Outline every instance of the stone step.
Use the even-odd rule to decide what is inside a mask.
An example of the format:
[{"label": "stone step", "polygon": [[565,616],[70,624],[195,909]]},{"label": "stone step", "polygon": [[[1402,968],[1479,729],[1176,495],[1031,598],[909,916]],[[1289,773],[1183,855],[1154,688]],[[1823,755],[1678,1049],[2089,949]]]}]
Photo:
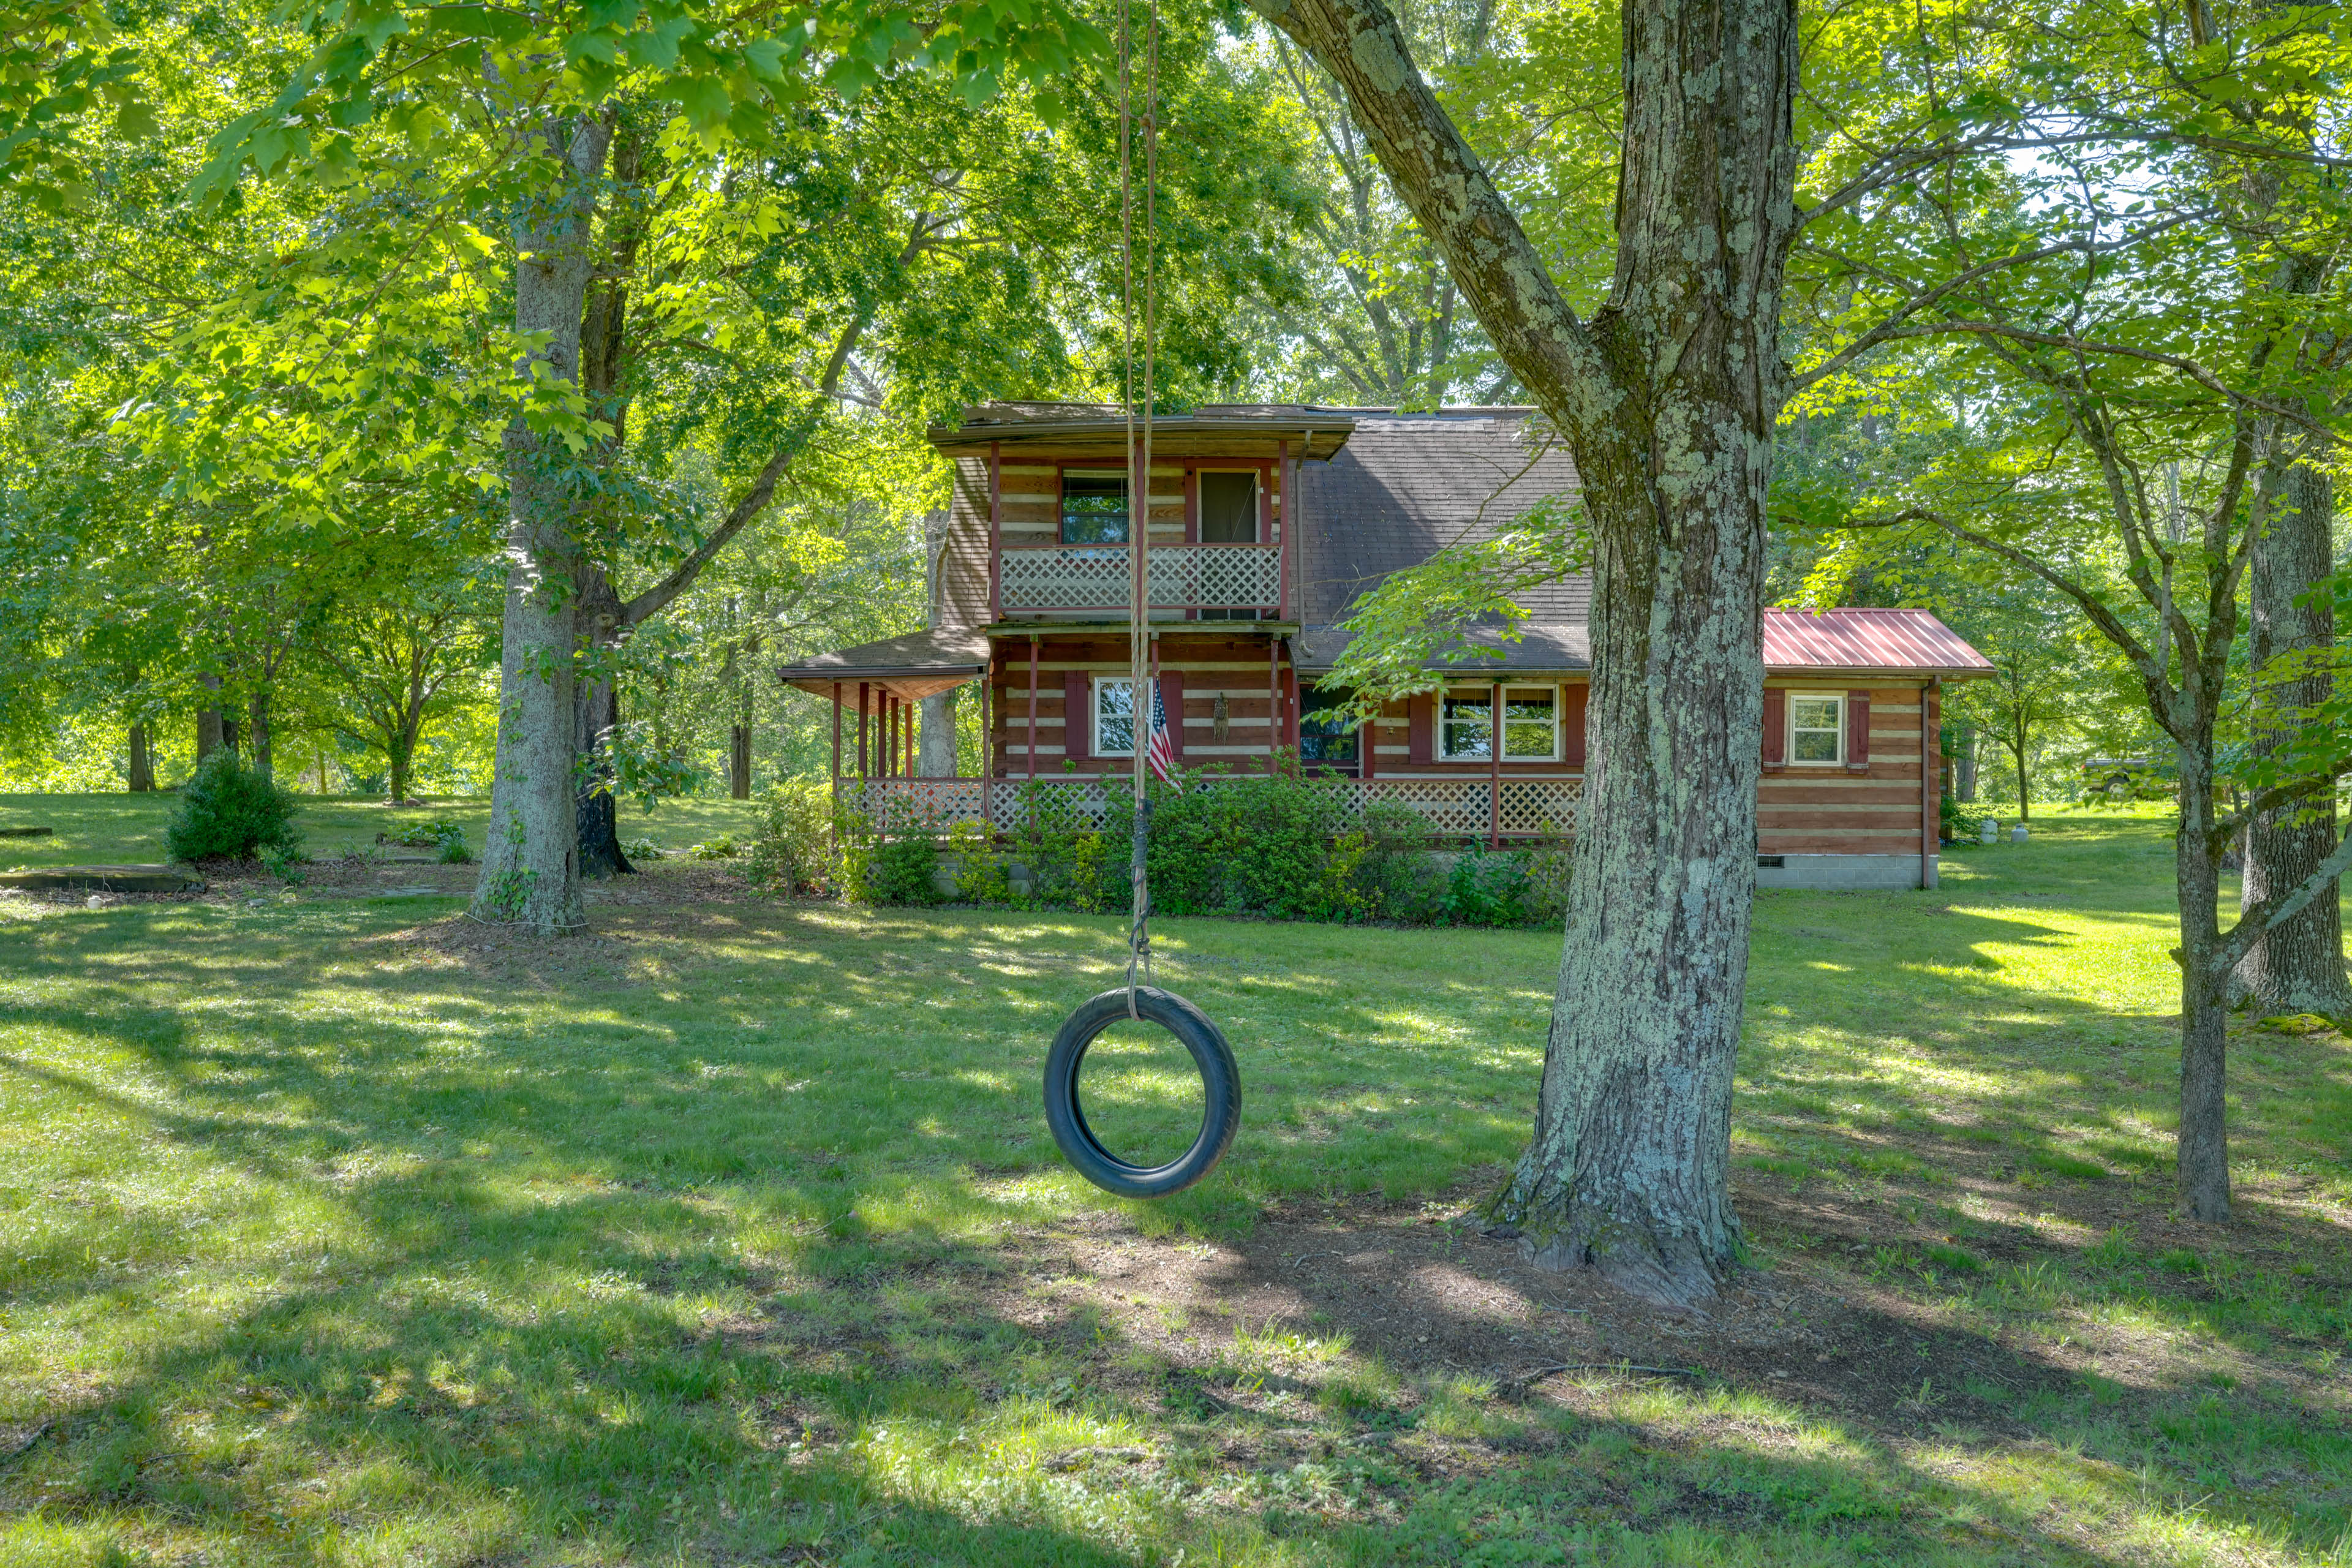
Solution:
[{"label": "stone step", "polygon": [[53,867],[0,873],[0,888],[31,890],[90,889],[130,892],[161,892],[191,890],[205,886],[203,879],[190,871],[164,865],[94,865]]}]

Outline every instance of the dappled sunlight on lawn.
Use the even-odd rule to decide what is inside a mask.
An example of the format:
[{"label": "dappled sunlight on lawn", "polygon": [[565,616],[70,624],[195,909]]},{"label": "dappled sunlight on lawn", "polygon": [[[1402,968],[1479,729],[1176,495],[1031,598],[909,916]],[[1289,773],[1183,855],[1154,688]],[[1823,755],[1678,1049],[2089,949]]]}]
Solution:
[{"label": "dappled sunlight on lawn", "polygon": [[[2335,1542],[2352,1480],[2338,1373],[2352,1256],[2352,1049],[2337,1036],[2247,1033],[2234,1044],[2246,1239],[2229,1246],[2171,1222],[2165,1177],[2176,1047],[2160,890],[2096,873],[2148,830],[2072,843],[2063,830],[1956,872],[1944,894],[1761,899],[1733,1143],[1751,1247],[1885,1354],[2008,1360],[2016,1386],[1849,1388],[1810,1354],[1676,1383],[1576,1371],[1517,1401],[1469,1352],[1588,1323],[1542,1289],[1517,1296],[1467,1212],[1525,1141],[1559,950],[1557,935],[1160,921],[1161,979],[1217,1017],[1242,1060],[1243,1131],[1214,1178],[1158,1205],[1108,1200],[1066,1171],[1043,1126],[1037,1073],[1060,1017],[1124,973],[1119,918],[768,904],[602,906],[588,938],[542,945],[483,935],[445,902],[14,907],[0,931],[0,1439],[51,1423],[0,1478],[0,1552],[279,1562],[562,1560],[1064,1562],[1465,1563],[1486,1542],[1532,1552],[1698,1562],[2298,1559]],[[1146,1127],[1198,1112],[1181,1065],[1141,1056],[1091,1102]],[[1351,1326],[1319,1279],[1403,1258],[1362,1300],[1402,1327]],[[1105,1258],[1121,1247],[1157,1261],[1131,1285]],[[1311,1210],[1331,1240],[1286,1240]]]}]

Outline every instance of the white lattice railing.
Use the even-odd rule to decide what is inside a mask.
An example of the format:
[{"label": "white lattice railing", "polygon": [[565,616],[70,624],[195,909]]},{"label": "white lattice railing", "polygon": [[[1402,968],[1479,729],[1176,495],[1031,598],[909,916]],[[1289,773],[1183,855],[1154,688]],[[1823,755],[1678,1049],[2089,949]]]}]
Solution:
[{"label": "white lattice railing", "polygon": [[[1150,604],[1156,608],[1277,608],[1280,601],[1280,553],[1278,546],[1223,544],[1155,546],[1149,554]],[[1130,601],[1129,551],[1123,546],[1073,546],[1000,551],[999,602],[1003,611],[1125,608]]]},{"label": "white lattice railing", "polygon": [[[1055,778],[900,778],[841,781],[842,801],[891,832],[943,832],[958,822],[972,822],[1007,831],[1019,827],[1033,789],[1043,808],[1074,828],[1124,829],[1132,786],[1125,776],[1087,776]],[[1504,778],[1497,787],[1489,777],[1337,778],[1327,782],[1346,792],[1358,811],[1370,800],[1397,801],[1416,812],[1434,833],[1446,837],[1562,837],[1572,833],[1582,781],[1575,777]],[[1209,775],[1202,783],[1244,782],[1252,775]]]}]

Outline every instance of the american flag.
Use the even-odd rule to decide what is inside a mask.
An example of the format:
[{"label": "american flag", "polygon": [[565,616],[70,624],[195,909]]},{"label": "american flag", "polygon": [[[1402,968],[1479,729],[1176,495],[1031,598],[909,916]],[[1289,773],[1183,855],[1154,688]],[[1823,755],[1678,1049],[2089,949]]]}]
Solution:
[{"label": "american flag", "polygon": [[1165,783],[1171,783],[1177,765],[1173,739],[1167,721],[1158,679],[1150,682],[1151,694],[1147,763],[1151,773]]}]

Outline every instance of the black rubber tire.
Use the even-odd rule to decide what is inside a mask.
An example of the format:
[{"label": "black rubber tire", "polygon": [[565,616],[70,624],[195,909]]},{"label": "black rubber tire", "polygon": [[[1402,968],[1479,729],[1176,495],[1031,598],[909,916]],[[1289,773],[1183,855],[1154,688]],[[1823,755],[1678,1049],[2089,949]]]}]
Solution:
[{"label": "black rubber tire", "polygon": [[1051,1047],[1044,1077],[1046,1119],[1055,1142],[1074,1168],[1093,1184],[1117,1195],[1144,1198],[1171,1195],[1201,1181],[1221,1161],[1237,1131],[1240,1110],[1238,1070],[1231,1047],[1213,1022],[1187,1000],[1157,987],[1139,987],[1136,1007],[1143,1019],[1167,1029],[1189,1050],[1202,1077],[1204,1097],[1202,1126],[1192,1147],[1173,1163],[1151,1168],[1129,1164],[1103,1147],[1086,1121],[1077,1089],[1078,1074],[1089,1045],[1109,1026],[1129,1017],[1129,994],[1124,987],[1101,993],[1082,1005],[1062,1026]]}]

